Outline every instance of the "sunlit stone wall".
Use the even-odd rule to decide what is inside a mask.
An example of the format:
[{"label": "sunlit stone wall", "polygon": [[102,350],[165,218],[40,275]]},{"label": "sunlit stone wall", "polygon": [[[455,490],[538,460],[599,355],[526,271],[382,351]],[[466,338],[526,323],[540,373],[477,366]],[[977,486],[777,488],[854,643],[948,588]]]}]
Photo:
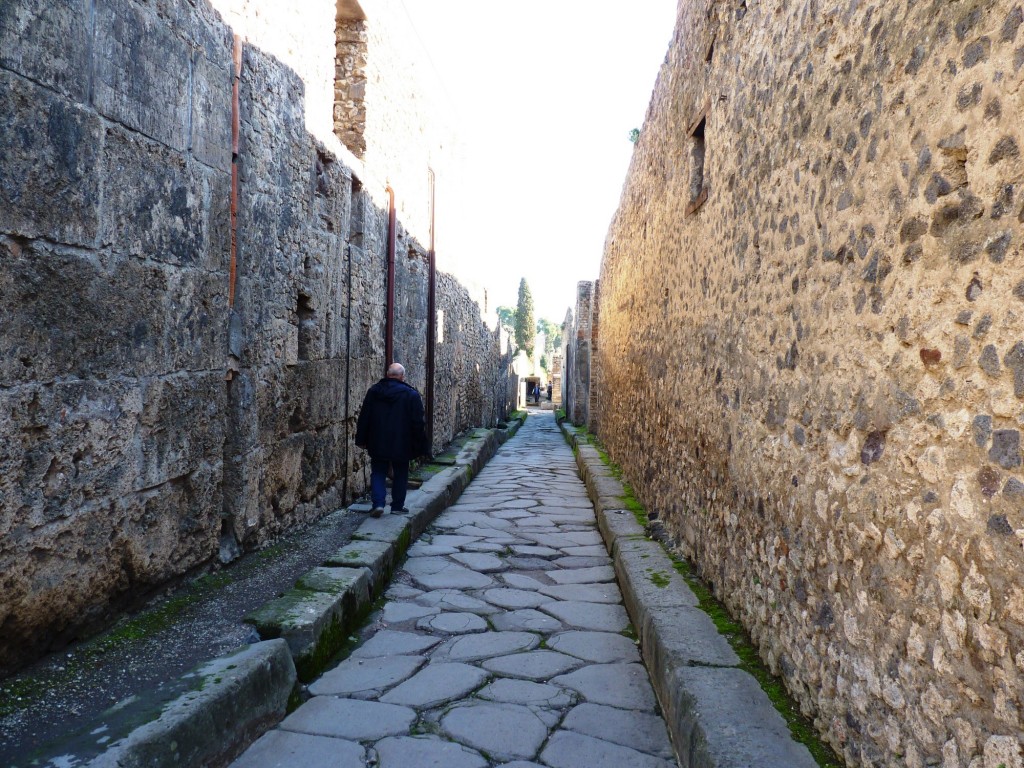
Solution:
[{"label": "sunlit stone wall", "polygon": [[683,2],[672,44],[657,84],[609,238],[600,277],[600,436],[645,504],[660,514],[682,552],[691,557],[834,747],[856,766],[1020,766],[1024,692],[1024,480],[1020,442],[1024,411],[1024,121],[1024,35],[1020,2]]}]

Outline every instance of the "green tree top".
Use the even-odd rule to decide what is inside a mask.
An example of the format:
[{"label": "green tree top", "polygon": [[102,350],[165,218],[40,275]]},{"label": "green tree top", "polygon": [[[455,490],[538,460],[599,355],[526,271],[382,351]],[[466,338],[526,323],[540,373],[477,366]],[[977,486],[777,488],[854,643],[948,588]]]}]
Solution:
[{"label": "green tree top", "polygon": [[531,292],[525,278],[522,277],[519,288],[518,301],[515,316],[515,341],[519,349],[526,351],[527,355],[532,358],[534,351],[536,321],[534,315],[534,306]]},{"label": "green tree top", "polygon": [[505,306],[499,306],[496,311],[498,315],[499,323],[512,337],[515,333],[516,315],[516,308]]},{"label": "green tree top", "polygon": [[562,341],[562,326],[546,318],[541,318],[536,321],[537,333],[541,333],[545,334],[545,351],[548,355],[552,354],[554,350],[561,347]]}]

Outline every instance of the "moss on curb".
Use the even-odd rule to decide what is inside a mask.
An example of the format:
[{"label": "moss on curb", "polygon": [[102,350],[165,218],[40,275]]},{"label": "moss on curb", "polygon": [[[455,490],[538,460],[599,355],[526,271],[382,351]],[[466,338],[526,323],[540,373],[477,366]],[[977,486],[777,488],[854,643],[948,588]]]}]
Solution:
[{"label": "moss on curb", "polygon": [[807,747],[812,756],[821,768],[844,768],[844,764],[831,748],[820,739],[812,721],[800,712],[799,707],[786,689],[780,677],[773,674],[763,663],[753,642],[744,627],[730,615],[725,605],[715,597],[708,586],[699,577],[690,563],[672,552],[668,551],[676,571],[682,576],[699,600],[699,606],[712,620],[718,630],[728,642],[740,659],[740,668],[753,676],[785,720],[794,739]]},{"label": "moss on curb", "polygon": [[664,588],[668,587],[671,581],[670,576],[660,571],[649,571],[649,578],[654,585],[659,588]]},{"label": "moss on curb", "polygon": [[[794,740],[804,745],[821,768],[844,768],[844,763],[829,746],[821,740],[811,720],[801,713],[798,705],[786,689],[782,679],[771,672],[760,658],[756,647],[743,626],[730,615],[725,605],[714,596],[710,588],[700,579],[691,563],[672,551],[663,542],[659,542],[673,562],[673,567],[685,580],[698,599],[700,607],[709,617],[740,659],[739,667],[753,676],[786,723]],[[632,487],[624,480],[621,468],[613,462],[595,436],[584,428],[577,428],[577,439],[585,441],[596,449],[601,461],[622,484],[624,492],[623,503],[625,508],[630,510],[645,530],[649,528],[650,521],[645,509],[636,497]],[[662,573],[650,572],[651,581],[660,587],[668,585],[668,577]],[[570,439],[574,454],[578,453],[575,442]],[[664,585],[658,582],[664,578]]]}]

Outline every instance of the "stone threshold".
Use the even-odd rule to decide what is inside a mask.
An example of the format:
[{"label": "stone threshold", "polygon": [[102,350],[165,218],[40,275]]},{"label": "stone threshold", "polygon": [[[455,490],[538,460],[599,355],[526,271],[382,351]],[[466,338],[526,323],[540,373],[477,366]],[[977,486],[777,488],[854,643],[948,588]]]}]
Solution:
[{"label": "stone threshold", "polygon": [[[300,685],[317,677],[346,644],[349,633],[358,626],[387,585],[393,569],[410,545],[444,509],[453,504],[498,448],[518,431],[526,417],[522,414],[510,419],[503,428],[475,430],[455,456],[454,463],[431,477],[407,500],[408,514],[388,514],[376,519],[368,517],[359,527],[350,542],[298,580],[292,589],[244,618],[254,625],[262,640],[201,664],[178,680],[172,680],[150,694],[121,702],[97,718],[97,728],[73,735],[48,757],[34,757],[25,765],[68,768],[122,768],[145,765],[150,768],[213,768],[226,765],[261,735],[282,720],[299,697]],[[352,512],[369,512],[369,505],[351,505]]]},{"label": "stone threshold", "polygon": [[818,764],[806,747],[794,739],[786,723],[756,679],[740,666],[741,660],[715,626],[661,544],[647,537],[645,529],[626,505],[627,491],[602,459],[599,451],[583,437],[584,432],[563,421],[559,425],[568,443],[573,447],[579,471],[595,509],[599,529],[610,553],[626,607],[640,643],[641,654],[660,703],[681,768],[815,768]]}]

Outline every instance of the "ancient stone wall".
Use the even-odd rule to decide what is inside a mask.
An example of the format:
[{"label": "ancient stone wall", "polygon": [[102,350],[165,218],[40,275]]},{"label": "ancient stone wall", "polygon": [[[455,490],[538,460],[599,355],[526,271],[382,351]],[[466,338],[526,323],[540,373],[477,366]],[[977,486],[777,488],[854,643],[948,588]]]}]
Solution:
[{"label": "ancient stone wall", "polygon": [[590,355],[590,364],[588,400],[586,422],[588,429],[595,434],[600,433],[600,418],[601,374],[599,348],[600,322],[600,280],[593,282],[593,295],[591,301],[591,314],[589,335]]},{"label": "ancient stone wall", "polygon": [[[352,446],[355,419],[366,388],[383,375],[388,211],[381,178],[347,154],[332,133],[334,2],[311,2],[284,14],[276,3],[224,2],[251,24],[241,36],[236,273],[232,280],[232,90],[234,30],[206,2],[169,4],[138,0],[99,0],[94,4],[16,0],[0,8],[0,287],[0,577],[0,668],[6,668],[107,619],[114,610],[218,558],[225,562],[292,526],[335,508],[366,488],[366,455]],[[426,368],[426,250],[400,219],[397,239],[396,348],[422,392]],[[442,444],[467,426],[493,423],[505,413],[507,399],[480,385],[468,396],[472,406],[435,424],[435,443]],[[493,383],[507,376],[510,361],[492,345],[476,341],[451,348],[444,373],[474,370]],[[453,277],[438,278],[438,304],[460,320],[468,339],[490,338],[479,307]],[[410,144],[408,162],[426,177],[429,148]],[[427,210],[426,198],[411,198],[405,207]],[[262,41],[290,60],[286,63],[260,47]],[[303,37],[327,19],[330,30]]]},{"label": "ancient stone wall", "polygon": [[572,307],[567,312],[562,324],[563,334],[562,350],[563,364],[562,391],[563,409],[570,420],[572,419],[574,391],[573,383],[575,379],[575,356],[576,342],[575,318]]},{"label": "ancient stone wall", "polygon": [[[442,436],[457,434],[471,427],[483,424],[493,424],[502,419],[515,407],[515,399],[510,387],[509,376],[510,354],[500,354],[499,330],[492,330],[481,322],[479,308],[466,289],[451,275],[441,272],[438,276],[438,308],[444,325],[437,335],[434,402],[435,406],[434,451],[450,439]],[[480,365],[481,361],[498,361],[498,364]]]},{"label": "ancient stone wall", "polygon": [[567,416],[575,425],[582,426],[588,423],[590,412],[591,371],[592,357],[591,353],[594,282],[582,281],[577,284],[577,298],[573,324],[567,330],[567,338],[570,351],[567,358],[570,362],[570,369],[568,385]]},{"label": "ancient stone wall", "polygon": [[341,18],[337,24],[335,96],[334,116],[335,131],[341,141],[358,157],[364,157],[366,146],[365,136],[366,124],[366,82],[367,42],[366,21],[362,19]]},{"label": "ancient stone wall", "polygon": [[[1024,208],[1022,8],[1018,0],[970,2],[684,2],[609,236],[600,278],[600,435],[647,507],[658,512],[675,538],[759,644],[762,655],[851,766],[1019,766],[1024,686],[1024,480],[1019,442],[1024,412]],[[636,398],[610,396],[628,388]]]}]

